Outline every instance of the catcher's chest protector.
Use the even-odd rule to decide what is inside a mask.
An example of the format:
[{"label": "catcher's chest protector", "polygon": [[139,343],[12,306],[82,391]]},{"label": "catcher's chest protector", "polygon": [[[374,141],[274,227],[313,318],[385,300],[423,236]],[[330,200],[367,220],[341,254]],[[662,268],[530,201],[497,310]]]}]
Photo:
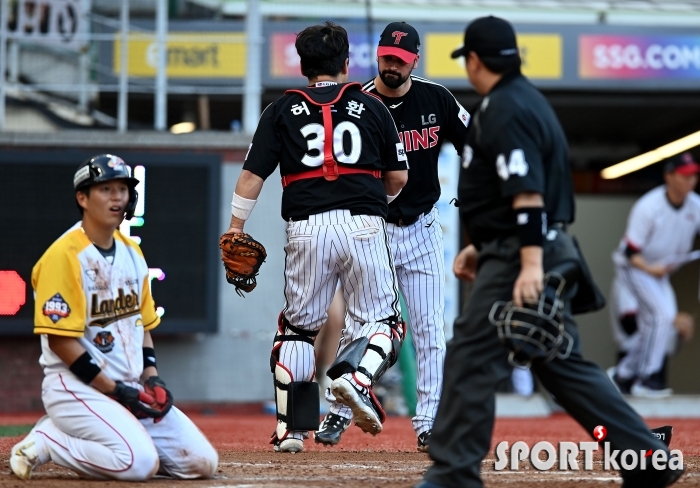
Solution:
[{"label": "catcher's chest protector", "polygon": [[286,90],[285,94],[295,93],[302,96],[313,105],[320,106],[323,118],[324,136],[323,164],[321,168],[282,177],[283,186],[287,186],[291,182],[302,179],[321,177],[329,181],[335,181],[340,174],[347,174],[366,173],[371,174],[378,178],[382,176],[380,171],[357,168],[338,166],[333,154],[333,127],[331,107],[338,102],[346,91],[362,90],[362,85],[356,81],[341,86],[337,93],[318,93],[310,87]]}]

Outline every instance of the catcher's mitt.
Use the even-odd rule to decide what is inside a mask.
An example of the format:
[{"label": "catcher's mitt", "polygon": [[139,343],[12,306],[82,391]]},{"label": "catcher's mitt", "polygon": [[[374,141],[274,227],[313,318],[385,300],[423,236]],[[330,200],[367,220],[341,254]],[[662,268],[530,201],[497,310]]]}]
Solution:
[{"label": "catcher's mitt", "polygon": [[220,239],[220,247],[222,251],[222,259],[226,273],[226,278],[228,282],[236,287],[236,292],[243,297],[242,291],[248,293],[254,289],[257,285],[256,278],[260,268],[266,257],[266,251],[263,245],[246,233],[224,233]]}]

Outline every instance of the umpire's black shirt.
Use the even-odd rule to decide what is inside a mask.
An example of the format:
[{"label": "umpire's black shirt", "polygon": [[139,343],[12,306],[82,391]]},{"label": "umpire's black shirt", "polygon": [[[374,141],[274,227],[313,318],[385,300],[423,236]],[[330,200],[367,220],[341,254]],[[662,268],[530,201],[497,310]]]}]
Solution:
[{"label": "umpire's black shirt", "polygon": [[513,196],[520,193],[533,192],[542,194],[548,223],[571,223],[574,219],[574,199],[566,137],[553,110],[545,98],[521,73],[517,71],[504,76],[472,112],[467,137],[467,145],[464,149],[458,189],[460,216],[468,231],[472,242],[478,247],[485,242],[517,233],[512,203]]}]

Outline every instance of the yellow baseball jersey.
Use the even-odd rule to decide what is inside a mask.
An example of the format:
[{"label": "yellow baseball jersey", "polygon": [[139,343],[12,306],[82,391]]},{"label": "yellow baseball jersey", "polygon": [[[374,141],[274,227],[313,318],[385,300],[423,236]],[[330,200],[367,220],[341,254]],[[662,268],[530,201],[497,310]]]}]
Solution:
[{"label": "yellow baseball jersey", "polygon": [[143,359],[142,352],[144,332],[155,328],[160,322],[151,293],[148,267],[139,245],[116,230],[114,236],[116,248],[113,263],[109,262],[85,235],[79,222],[52,244],[33,268],[32,281],[35,297],[35,333],[42,335],[42,355],[39,361],[46,373],[68,371],[68,367],[48,346],[48,334],[75,337],[112,380],[138,381],[143,371]]}]

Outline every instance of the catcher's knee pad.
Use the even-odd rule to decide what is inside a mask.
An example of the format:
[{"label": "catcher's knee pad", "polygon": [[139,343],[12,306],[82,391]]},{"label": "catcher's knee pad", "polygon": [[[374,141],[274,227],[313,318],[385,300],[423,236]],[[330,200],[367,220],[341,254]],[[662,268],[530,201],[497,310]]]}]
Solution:
[{"label": "catcher's knee pad", "polygon": [[331,379],[335,379],[347,373],[361,373],[366,376],[371,384],[376,383],[389,367],[393,365],[398,359],[402,343],[405,336],[406,323],[393,318],[384,321],[390,329],[389,334],[381,332],[376,333],[369,337],[362,337],[353,341],[341,352],[328,370],[327,374]]},{"label": "catcher's knee pad", "polygon": [[298,341],[309,349],[312,358],[314,353],[313,346],[317,331],[307,331],[293,326],[280,314],[278,325],[278,331],[275,337],[270,362],[274,380],[278,424],[272,442],[285,439],[289,431],[301,431],[316,430],[319,424],[320,408],[319,388],[317,383],[310,381],[296,381],[292,373],[286,366],[279,362],[279,349],[285,341]]}]

